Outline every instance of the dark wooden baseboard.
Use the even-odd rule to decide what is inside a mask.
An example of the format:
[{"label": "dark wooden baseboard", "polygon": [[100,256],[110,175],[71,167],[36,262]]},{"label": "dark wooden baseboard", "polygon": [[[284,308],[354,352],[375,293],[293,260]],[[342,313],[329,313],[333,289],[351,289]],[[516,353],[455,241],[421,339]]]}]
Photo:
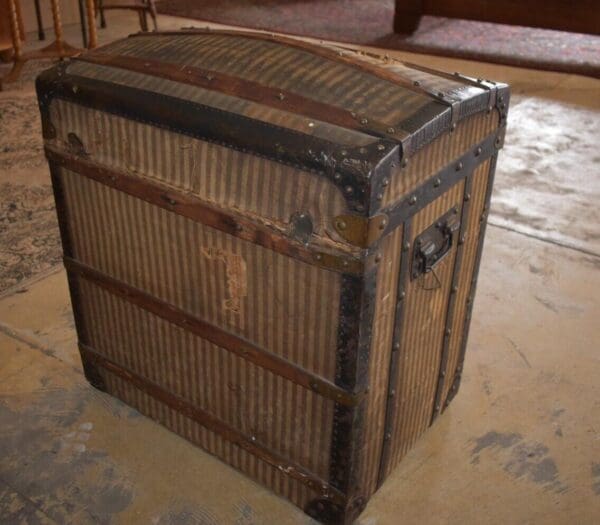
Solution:
[{"label": "dark wooden baseboard", "polygon": [[413,33],[418,26],[421,16],[426,15],[482,21],[513,25],[527,26],[581,33],[600,34],[600,7],[597,0],[579,0],[575,2],[568,0],[530,0],[526,2],[519,0],[396,0],[394,31],[400,33]]}]

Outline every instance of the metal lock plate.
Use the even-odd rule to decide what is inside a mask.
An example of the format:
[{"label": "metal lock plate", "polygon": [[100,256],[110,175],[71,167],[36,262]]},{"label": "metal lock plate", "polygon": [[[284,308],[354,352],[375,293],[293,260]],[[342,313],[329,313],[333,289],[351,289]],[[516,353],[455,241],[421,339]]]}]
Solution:
[{"label": "metal lock plate", "polygon": [[450,250],[455,242],[456,233],[460,230],[460,219],[458,207],[454,207],[436,221],[419,235],[415,239],[412,259],[411,278],[415,279],[424,274],[432,270],[444,257]]}]

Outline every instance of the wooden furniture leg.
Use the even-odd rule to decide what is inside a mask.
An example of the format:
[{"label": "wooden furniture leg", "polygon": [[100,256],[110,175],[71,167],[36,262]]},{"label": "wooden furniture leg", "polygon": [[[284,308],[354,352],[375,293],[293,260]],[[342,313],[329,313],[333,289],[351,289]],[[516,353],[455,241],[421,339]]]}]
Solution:
[{"label": "wooden furniture leg", "polygon": [[34,4],[35,10],[38,29],[38,36],[39,40],[45,40],[45,34],[43,26],[43,22],[41,12],[39,0],[34,0]]},{"label": "wooden furniture leg", "polygon": [[85,49],[87,47],[87,43],[86,16],[84,10],[83,0],[78,0],[78,6],[80,19],[82,38],[82,44]]},{"label": "wooden furniture leg", "polygon": [[394,33],[413,33],[418,28],[423,12],[422,0],[396,0],[395,4],[394,23]]},{"label": "wooden furniture leg", "polygon": [[94,0],[86,0],[88,29],[89,35],[88,48],[92,49],[98,46],[97,33],[95,15],[95,9]]},{"label": "wooden furniture leg", "polygon": [[[41,49],[28,52],[23,52],[21,38],[21,34],[17,12],[17,0],[8,0],[13,49],[13,66],[7,75],[0,79],[0,90],[2,87],[3,83],[12,82],[17,80],[26,61],[36,59],[43,59],[62,58],[79,54],[82,50],[74,47],[64,41],[58,0],[51,0],[52,13],[55,35],[55,40],[47,46]],[[88,2],[93,2],[93,0],[88,0]]]}]

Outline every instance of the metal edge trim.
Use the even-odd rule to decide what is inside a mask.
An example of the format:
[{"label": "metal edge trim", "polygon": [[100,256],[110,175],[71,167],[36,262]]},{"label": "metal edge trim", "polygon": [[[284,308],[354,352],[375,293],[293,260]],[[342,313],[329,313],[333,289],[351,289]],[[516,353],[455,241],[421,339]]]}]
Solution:
[{"label": "metal edge trim", "polygon": [[406,289],[409,283],[410,265],[409,249],[411,245],[410,240],[412,228],[412,218],[408,217],[403,223],[402,249],[397,289],[397,297],[392,344],[392,349],[390,355],[386,409],[385,413],[383,442],[380,457],[379,470],[376,488],[381,486],[385,479],[391,452],[392,430],[396,408],[396,397],[395,386],[398,378],[401,342],[405,312]]},{"label": "metal edge trim", "polygon": [[489,212],[497,159],[497,153],[491,159],[486,192],[484,210],[480,218],[481,226],[478,238],[478,243],[473,274],[467,299],[468,304],[463,327],[463,333],[457,367],[447,397],[442,406],[442,411],[447,407],[456,394],[460,384],[465,356],[475,295],[481,260],[487,224],[487,216]]},{"label": "metal edge trim", "polygon": [[149,181],[131,174],[126,174],[85,159],[67,153],[47,145],[44,150],[50,165],[62,167],[80,175],[169,211],[244,240],[312,265],[318,266],[330,271],[361,274],[363,267],[361,260],[350,256],[344,256],[310,248],[271,229],[259,225],[241,216],[232,214],[206,203],[200,199],[183,193],[163,184]]},{"label": "metal edge trim", "polygon": [[472,187],[474,171],[471,171],[465,179],[465,184],[463,194],[463,201],[461,211],[461,222],[451,283],[450,295],[446,312],[443,341],[438,378],[430,422],[431,425],[440,414],[442,407],[441,398],[443,391],[446,378],[450,343],[452,333],[451,329],[453,322],[456,303],[461,266],[462,262],[467,224],[470,211],[470,205],[471,199],[470,194]]},{"label": "metal edge trim", "polygon": [[482,163],[492,157],[502,145],[502,139],[505,128],[499,128],[479,143],[472,145],[466,153],[450,162],[447,166],[443,168],[414,190],[406,194],[404,198],[394,204],[377,210],[380,213],[386,214],[389,219],[383,234],[385,236],[405,221],[408,217],[413,215],[422,209],[428,204],[444,193],[464,177],[466,173],[470,172]]},{"label": "metal edge trim", "polygon": [[354,406],[362,400],[364,393],[352,393],[321,377],[249,341],[190,314],[172,305],[130,285],[107,275],[70,257],[64,257],[64,264],[69,274],[78,276],[101,287],[107,291],[169,322],[187,330],[236,355],[260,367],[295,383],[324,397],[346,406]]},{"label": "metal edge trim", "polygon": [[[212,107],[166,95],[128,86],[119,85],[117,90],[111,82],[67,74],[65,70],[68,64],[62,63],[36,77],[36,83],[45,138],[55,138],[55,132],[49,118],[48,106],[55,99],[60,99],[175,132],[317,174],[329,180],[339,189],[349,208],[363,214],[368,213],[369,177],[374,166],[385,156],[399,147],[397,142],[383,139],[359,148],[350,148],[292,130]],[[269,142],[261,139],[265,136],[270,136]]]},{"label": "metal edge trim", "polygon": [[345,495],[314,474],[303,467],[270,450],[252,438],[243,434],[206,411],[194,405],[190,402],[166,390],[158,385],[102,356],[90,347],[80,343],[79,348],[86,361],[116,375],[153,398],[175,410],[182,415],[191,419],[223,438],[270,465],[286,475],[306,485],[312,490],[326,498],[339,504],[343,504],[347,501]]}]

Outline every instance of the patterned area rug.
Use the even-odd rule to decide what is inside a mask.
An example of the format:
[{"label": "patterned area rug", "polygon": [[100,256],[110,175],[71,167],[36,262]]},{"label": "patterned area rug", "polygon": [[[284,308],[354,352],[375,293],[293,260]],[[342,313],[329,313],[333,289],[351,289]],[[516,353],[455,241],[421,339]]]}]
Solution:
[{"label": "patterned area rug", "polygon": [[1,183],[0,188],[0,293],[28,278],[45,271],[60,263],[61,259],[61,249],[51,187],[47,185],[29,187],[21,184]]},{"label": "patterned area rug", "polygon": [[[47,61],[28,63],[19,82],[5,85],[5,91],[0,94],[0,293],[26,280],[50,269],[60,263],[62,254],[51,186],[44,158],[37,99],[33,89],[33,80],[38,73],[52,64]],[[0,69],[4,73],[6,66]]]},{"label": "patterned area rug", "polygon": [[161,0],[157,6],[160,13],[228,24],[385,48],[477,60],[524,67],[581,74],[600,78],[600,37],[573,33],[427,16],[422,19],[419,29],[411,36],[394,34],[392,29],[394,8],[394,0],[175,0]]}]

